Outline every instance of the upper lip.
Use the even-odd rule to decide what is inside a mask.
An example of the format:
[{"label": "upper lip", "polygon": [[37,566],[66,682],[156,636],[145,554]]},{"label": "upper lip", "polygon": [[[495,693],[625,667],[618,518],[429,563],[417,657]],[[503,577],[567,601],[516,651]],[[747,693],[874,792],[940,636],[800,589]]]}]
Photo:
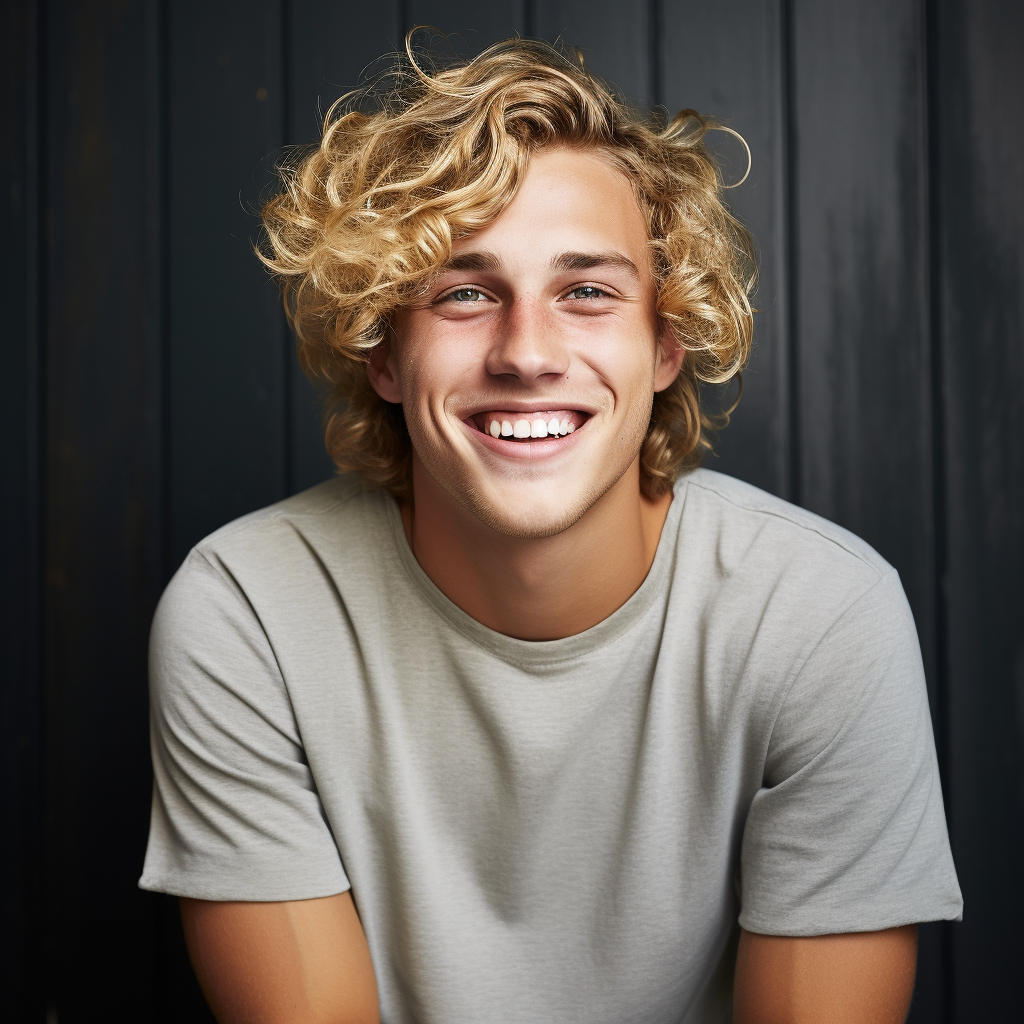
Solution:
[{"label": "upper lip", "polygon": [[462,418],[467,419],[482,414],[492,412],[504,412],[530,414],[565,410],[578,412],[593,416],[596,410],[592,407],[574,402],[568,402],[563,399],[553,399],[546,401],[532,401],[528,402],[500,399],[491,404],[477,406],[467,411]]}]

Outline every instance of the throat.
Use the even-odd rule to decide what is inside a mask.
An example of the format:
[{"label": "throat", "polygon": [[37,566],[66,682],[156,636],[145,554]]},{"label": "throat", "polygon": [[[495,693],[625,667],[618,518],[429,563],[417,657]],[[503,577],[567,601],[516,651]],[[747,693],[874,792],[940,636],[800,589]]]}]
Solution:
[{"label": "throat", "polygon": [[641,497],[637,480],[631,492],[616,484],[574,526],[552,536],[540,538],[509,537],[488,527],[435,483],[421,466],[414,467],[414,506],[403,507],[403,522],[413,555],[432,582],[456,606],[489,629],[520,640],[549,641],[576,635],[598,624],[624,604],[642,584],[652,564],[672,494],[652,504]]}]

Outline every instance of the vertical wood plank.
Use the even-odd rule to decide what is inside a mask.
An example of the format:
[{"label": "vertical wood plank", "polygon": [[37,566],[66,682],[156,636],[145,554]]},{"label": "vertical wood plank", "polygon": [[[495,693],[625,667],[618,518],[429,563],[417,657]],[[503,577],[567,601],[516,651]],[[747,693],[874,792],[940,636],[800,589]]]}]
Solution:
[{"label": "vertical wood plank", "polygon": [[796,0],[793,6],[793,52],[798,306],[796,311],[799,344],[800,500],[805,506],[849,528],[877,548],[898,569],[916,617],[930,679],[934,677],[934,541],[932,509],[930,360],[924,64],[924,29],[917,0],[877,0],[851,5],[835,0]]},{"label": "vertical wood plank", "polygon": [[5,837],[0,846],[0,873],[7,881],[0,902],[0,1018],[15,1021],[37,1019],[42,1013],[42,927],[35,897],[42,889],[39,869],[42,854],[41,771],[42,704],[39,665],[39,536],[39,389],[38,168],[38,55],[34,5],[26,0],[5,4],[0,17],[0,172],[3,201],[0,207],[0,236],[6,240],[0,252],[0,302],[5,312],[5,344],[0,347],[0,475],[5,496],[0,508],[0,668],[0,813],[5,824]]},{"label": "vertical wood plank", "polygon": [[60,1020],[139,1021],[153,1014],[152,901],[135,887],[146,837],[150,783],[148,770],[146,652],[149,623],[160,586],[160,345],[153,304],[156,271],[147,235],[154,200],[149,161],[152,122],[146,63],[151,59],[146,4],[105,0],[71,3],[56,0],[46,6],[46,161],[45,311],[44,672],[46,696],[46,822],[45,893],[35,893],[47,932],[48,1012]]},{"label": "vertical wood plank", "polygon": [[193,543],[229,520],[281,498],[286,490],[286,354],[283,319],[275,286],[252,253],[261,197],[271,185],[274,154],[283,143],[284,86],[281,39],[284,18],[280,1],[205,3],[193,0],[168,4],[168,241],[169,547],[172,566],[178,565]]},{"label": "vertical wood plank", "polygon": [[[777,0],[724,0],[716,5],[687,0],[664,5],[659,45],[665,94],[661,98],[671,113],[690,107],[741,133],[752,151],[749,179],[727,195],[731,207],[752,232],[758,245],[760,270],[753,353],[740,406],[715,445],[719,457],[706,459],[707,467],[724,471],[779,495],[789,497],[788,344],[786,162],[782,10]],[[707,138],[719,150],[727,179],[740,180],[747,162],[741,145],[719,132]],[[712,403],[725,398],[708,391]]]},{"label": "vertical wood plank", "polygon": [[642,108],[650,108],[656,102],[652,91],[650,3],[607,4],[598,12],[591,0],[551,0],[536,4],[530,30],[533,35],[554,42],[559,38],[568,46],[578,47],[582,52],[587,65],[593,72],[611,83],[619,93]]},{"label": "vertical wood plank", "polygon": [[1021,858],[1024,841],[1024,364],[1024,149],[1019,128],[1024,120],[1024,7],[1008,0],[942,0],[937,4],[935,128],[937,148],[939,262],[941,266],[941,377],[944,418],[942,459],[947,503],[944,592],[948,673],[952,835],[965,901],[965,921],[953,931],[955,1020],[1010,1020],[1020,1015],[1018,972],[1024,949],[1019,925],[1024,911]]},{"label": "vertical wood plank", "polygon": [[[398,0],[354,7],[304,0],[289,5],[288,59],[288,142],[297,146],[319,142],[322,118],[334,101],[357,86],[364,74],[371,75],[388,64],[377,60],[402,45]],[[297,364],[294,354],[294,339],[288,337],[288,367],[291,413],[289,492],[296,492],[330,477],[334,467],[325,450],[318,395]]]}]

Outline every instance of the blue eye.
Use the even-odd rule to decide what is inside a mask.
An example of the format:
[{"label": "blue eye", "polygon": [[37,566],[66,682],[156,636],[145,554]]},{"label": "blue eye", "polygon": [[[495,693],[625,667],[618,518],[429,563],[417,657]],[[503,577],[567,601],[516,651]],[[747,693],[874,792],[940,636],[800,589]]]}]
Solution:
[{"label": "blue eye", "polygon": [[567,298],[574,299],[591,299],[603,297],[608,294],[601,289],[594,286],[581,286],[568,293]]},{"label": "blue eye", "polygon": [[477,302],[484,299],[483,293],[477,289],[473,288],[462,288],[448,294],[445,298],[451,299],[457,302]]}]

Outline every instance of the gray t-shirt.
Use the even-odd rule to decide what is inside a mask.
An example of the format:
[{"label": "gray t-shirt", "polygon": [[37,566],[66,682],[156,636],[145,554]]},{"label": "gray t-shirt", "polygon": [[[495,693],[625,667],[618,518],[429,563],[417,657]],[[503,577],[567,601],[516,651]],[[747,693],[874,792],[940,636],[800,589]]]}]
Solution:
[{"label": "gray t-shirt", "polygon": [[868,545],[826,521],[728,477],[700,469],[679,480],[653,565],[641,588],[612,616],[582,634],[551,642],[524,642],[493,632],[461,611],[436,589],[409,551],[394,500],[351,479],[336,479],[229,525],[199,544],[170,583],[156,615],[150,647],[155,799],[142,887],[211,900],[290,900],[330,895],[352,887],[374,962],[384,1024],[617,1024],[726,1020],[737,928],[788,936],[870,930],[960,916],[962,905],[948,843],[915,627],[896,573]]}]

